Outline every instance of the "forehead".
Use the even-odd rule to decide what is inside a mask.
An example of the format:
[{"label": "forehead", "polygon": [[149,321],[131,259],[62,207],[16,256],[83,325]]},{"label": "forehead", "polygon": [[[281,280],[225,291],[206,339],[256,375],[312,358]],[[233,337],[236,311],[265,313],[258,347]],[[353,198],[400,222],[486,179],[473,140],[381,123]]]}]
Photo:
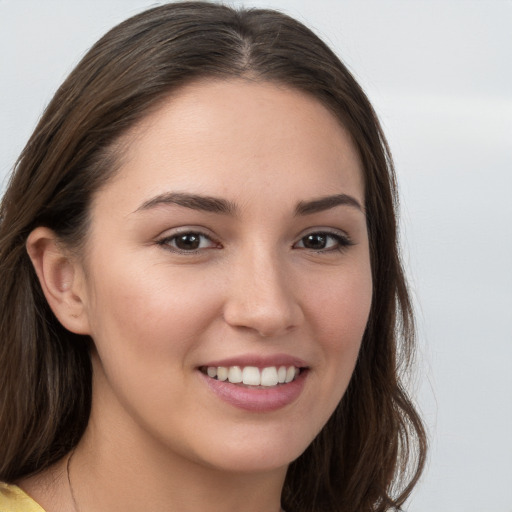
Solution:
[{"label": "forehead", "polygon": [[136,193],[149,196],[168,191],[184,191],[202,194],[225,196],[234,200],[249,190],[254,194],[265,188],[274,194],[285,189],[291,195],[328,195],[334,193],[352,193],[364,204],[363,177],[359,157],[349,134],[336,117],[319,101],[311,96],[294,89],[266,82],[256,82],[242,79],[202,81],[188,85],[175,92],[133,129],[125,138],[123,162],[119,172],[107,189],[118,187],[117,193]]}]

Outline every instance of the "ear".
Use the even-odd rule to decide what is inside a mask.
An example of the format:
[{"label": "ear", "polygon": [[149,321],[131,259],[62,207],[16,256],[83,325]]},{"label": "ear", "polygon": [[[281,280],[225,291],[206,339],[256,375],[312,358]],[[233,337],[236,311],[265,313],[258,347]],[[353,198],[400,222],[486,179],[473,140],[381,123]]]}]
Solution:
[{"label": "ear", "polygon": [[38,227],[31,232],[27,239],[26,248],[36,272],[44,294],[53,312],[62,325],[70,331],[79,334],[90,334],[86,305],[85,281],[82,267],[70,253],[63,248],[54,232],[47,227]]}]

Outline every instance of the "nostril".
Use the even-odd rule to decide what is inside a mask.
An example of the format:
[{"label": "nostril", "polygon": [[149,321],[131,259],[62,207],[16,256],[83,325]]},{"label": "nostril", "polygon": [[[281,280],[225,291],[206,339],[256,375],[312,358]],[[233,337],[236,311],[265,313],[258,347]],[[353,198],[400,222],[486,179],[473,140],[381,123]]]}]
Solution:
[{"label": "nostril", "polygon": [[292,280],[287,278],[287,274],[275,257],[265,251],[252,251],[249,257],[242,258],[233,264],[233,268],[228,285],[224,308],[224,319],[232,327],[247,329],[257,332],[260,337],[265,338],[283,334],[292,330],[302,322],[303,313],[291,286]]},{"label": "nostril", "polygon": [[231,304],[230,306],[225,308],[224,317],[225,321],[232,327],[245,330],[254,331],[262,338],[266,338],[287,333],[293,330],[300,324],[300,320],[303,315],[299,312],[295,313],[289,308],[286,310],[281,310],[269,308],[250,308]]}]

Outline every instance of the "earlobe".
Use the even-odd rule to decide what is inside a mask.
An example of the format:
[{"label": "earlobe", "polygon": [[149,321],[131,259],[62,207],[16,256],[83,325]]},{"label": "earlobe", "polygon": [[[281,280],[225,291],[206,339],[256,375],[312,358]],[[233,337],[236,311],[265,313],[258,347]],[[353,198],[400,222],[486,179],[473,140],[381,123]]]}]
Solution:
[{"label": "earlobe", "polygon": [[26,248],[39,280],[41,287],[50,307],[57,318],[66,329],[78,334],[90,334],[86,306],[86,298],[83,279],[83,273],[81,267],[59,243],[56,234],[47,227],[38,227],[31,232],[27,239]]}]

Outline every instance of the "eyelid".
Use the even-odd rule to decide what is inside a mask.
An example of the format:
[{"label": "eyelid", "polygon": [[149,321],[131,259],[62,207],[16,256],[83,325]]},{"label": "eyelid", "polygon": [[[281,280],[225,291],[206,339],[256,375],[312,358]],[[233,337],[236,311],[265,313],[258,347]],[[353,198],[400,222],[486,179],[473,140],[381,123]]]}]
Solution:
[{"label": "eyelid", "polygon": [[[221,244],[217,241],[213,235],[203,228],[192,226],[184,226],[171,230],[167,230],[161,235],[157,237],[156,244],[173,253],[187,255],[193,255],[208,249],[216,248],[220,248]],[[198,235],[203,238],[207,239],[211,242],[211,246],[200,248],[193,250],[183,250],[172,246],[169,242],[185,234],[193,234]]]},{"label": "eyelid", "polygon": [[312,228],[302,233],[298,239],[293,245],[294,247],[301,242],[309,235],[323,235],[337,240],[337,245],[334,247],[316,250],[305,247],[297,247],[300,249],[308,250],[319,253],[324,253],[334,251],[341,251],[355,244],[349,235],[344,231],[332,228]]}]

